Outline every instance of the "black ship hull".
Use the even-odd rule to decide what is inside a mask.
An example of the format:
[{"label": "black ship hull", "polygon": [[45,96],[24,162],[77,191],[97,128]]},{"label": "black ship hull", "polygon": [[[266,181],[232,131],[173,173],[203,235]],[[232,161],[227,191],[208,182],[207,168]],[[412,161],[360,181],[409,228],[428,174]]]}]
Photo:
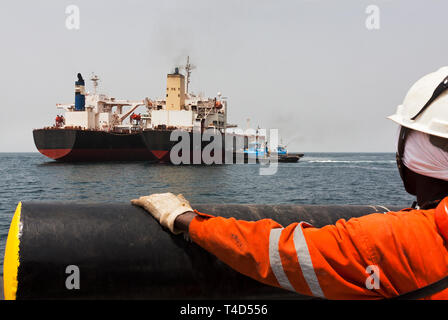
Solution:
[{"label": "black ship hull", "polygon": [[[172,134],[176,132],[172,130],[144,130],[142,133],[142,139],[146,146],[152,153],[156,157],[159,162],[179,164],[223,164],[238,163],[236,149],[247,147],[248,142],[248,138],[243,136],[214,134],[205,134],[189,132],[183,132],[182,136]],[[241,162],[245,163],[242,157]],[[182,140],[187,138],[187,142]]]},{"label": "black ship hull", "polygon": [[[235,163],[235,157],[233,149],[225,151],[225,137],[220,135],[214,135],[206,141],[202,141],[203,136],[199,134],[199,144],[195,144],[192,132],[186,133],[191,139],[187,147],[177,153],[181,162],[172,161],[171,150],[181,139],[171,141],[172,130],[150,130],[132,133],[121,133],[91,130],[46,128],[48,129],[37,129],[33,131],[34,142],[39,152],[51,159],[63,162],[120,161],[148,161],[164,163],[185,164],[210,164]],[[215,139],[221,139],[220,152],[215,156],[215,149],[208,153],[212,156],[212,162],[204,160],[203,154],[207,147]],[[244,138],[245,143],[247,147],[247,138]],[[186,152],[183,158],[181,152]]]},{"label": "black ship hull", "polygon": [[127,161],[156,160],[157,158],[148,150],[143,142],[140,133],[116,133],[101,131],[70,129],[35,129],[33,135],[35,144],[40,153],[54,160],[67,162],[90,161]]},{"label": "black ship hull", "polygon": [[[179,164],[218,164],[255,163],[260,160],[254,156],[243,153],[242,149],[247,148],[248,142],[247,136],[225,135],[209,135],[205,137],[201,134],[194,134],[190,132],[184,132],[184,136],[178,137],[172,136],[173,130],[146,130],[138,132],[122,133],[90,130],[70,129],[50,129],[37,129],[33,131],[34,142],[39,152],[51,159],[63,162],[144,161]],[[279,158],[279,162],[296,162],[303,154],[297,157]],[[187,143],[181,143],[184,138],[188,139]]]}]

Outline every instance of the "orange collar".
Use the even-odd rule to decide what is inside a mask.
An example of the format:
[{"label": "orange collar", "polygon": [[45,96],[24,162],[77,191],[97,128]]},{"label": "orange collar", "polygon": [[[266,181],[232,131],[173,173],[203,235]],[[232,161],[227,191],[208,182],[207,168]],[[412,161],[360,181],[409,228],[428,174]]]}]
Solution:
[{"label": "orange collar", "polygon": [[439,230],[439,231],[446,241],[448,241],[448,197],[445,197],[439,204],[436,208],[435,211],[435,218],[436,224]]}]

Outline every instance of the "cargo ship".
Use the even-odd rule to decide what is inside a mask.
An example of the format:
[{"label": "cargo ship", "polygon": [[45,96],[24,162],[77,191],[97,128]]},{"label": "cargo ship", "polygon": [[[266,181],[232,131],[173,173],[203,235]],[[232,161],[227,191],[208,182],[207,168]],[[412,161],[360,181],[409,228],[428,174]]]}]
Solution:
[{"label": "cargo ship", "polygon": [[[179,72],[179,66],[167,75],[166,93],[164,99],[120,100],[97,92],[99,78],[94,74],[90,79],[93,83],[93,93],[86,92],[84,79],[80,73],[75,84],[75,104],[56,104],[57,108],[63,110],[64,114],[58,115],[52,126],[33,130],[34,141],[39,152],[51,159],[66,162],[89,161],[133,161],[174,162],[172,150],[181,139],[173,139],[173,132],[184,134],[190,139],[190,144],[185,148],[175,153],[177,158],[183,159],[183,163],[203,163],[212,164],[203,160],[203,152],[213,143],[220,141],[219,150],[215,148],[209,152],[216,163],[228,163],[229,158],[235,159],[236,155],[246,148],[251,141],[255,140],[265,146],[267,137],[256,132],[251,134],[230,132],[238,126],[227,123],[228,105],[227,98],[220,93],[211,98],[189,92],[190,75],[193,68],[188,59],[185,67],[186,76]],[[144,108],[144,113],[135,113],[139,107]],[[200,141],[195,145],[193,141]]]}]

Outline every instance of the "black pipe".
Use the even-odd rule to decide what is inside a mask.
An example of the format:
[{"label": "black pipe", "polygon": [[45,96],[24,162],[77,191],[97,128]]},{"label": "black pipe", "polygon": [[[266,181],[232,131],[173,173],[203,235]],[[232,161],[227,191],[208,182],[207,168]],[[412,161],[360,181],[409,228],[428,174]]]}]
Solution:
[{"label": "black pipe", "polygon": [[[182,235],[175,236],[165,230],[143,209],[127,204],[92,204],[23,202],[20,213],[21,231],[19,247],[19,263],[17,277],[17,299],[194,299],[198,298],[213,299],[237,299],[306,298],[299,295],[280,289],[264,285],[234,271],[198,246],[185,240]],[[353,206],[287,205],[192,205],[196,209],[205,213],[254,221],[265,218],[272,218],[285,226],[293,222],[306,221],[318,227],[333,223],[342,218],[347,219],[375,212],[385,212],[388,208],[377,206]],[[79,268],[79,289],[67,289],[66,280],[74,272],[66,273],[66,268],[72,264]],[[401,209],[396,207],[388,207],[392,212]],[[13,241],[11,231],[7,242]],[[7,297],[9,288],[5,287],[5,293]]]},{"label": "black pipe", "polygon": [[0,300],[4,300],[3,287],[3,276],[0,276]]}]

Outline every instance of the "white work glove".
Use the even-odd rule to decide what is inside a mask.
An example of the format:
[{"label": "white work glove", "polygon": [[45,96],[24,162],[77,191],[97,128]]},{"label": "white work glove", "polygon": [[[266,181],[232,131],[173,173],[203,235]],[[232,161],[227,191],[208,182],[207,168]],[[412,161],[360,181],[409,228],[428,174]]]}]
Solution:
[{"label": "white work glove", "polygon": [[163,226],[169,229],[173,234],[179,234],[183,232],[174,229],[174,221],[176,217],[182,214],[193,210],[190,205],[188,201],[184,198],[182,194],[177,195],[177,196],[171,193],[162,193],[160,194],[154,194],[147,196],[143,196],[138,199],[131,200],[132,204],[142,207],[153,215],[154,218]]}]

